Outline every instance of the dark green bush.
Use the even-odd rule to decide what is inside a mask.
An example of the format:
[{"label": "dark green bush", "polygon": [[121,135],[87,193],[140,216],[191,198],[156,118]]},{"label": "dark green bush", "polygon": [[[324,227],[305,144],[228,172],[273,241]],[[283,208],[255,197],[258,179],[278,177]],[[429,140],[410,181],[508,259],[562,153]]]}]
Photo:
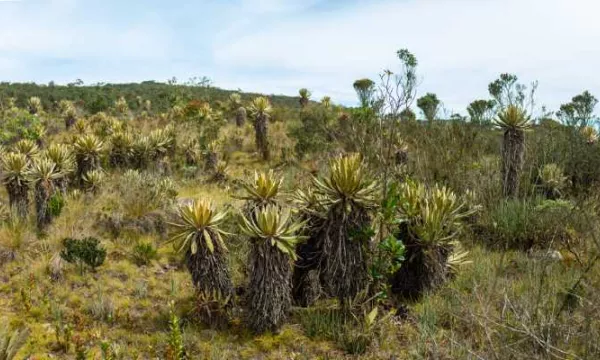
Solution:
[{"label": "dark green bush", "polygon": [[83,274],[84,266],[88,266],[93,271],[104,263],[106,256],[106,250],[100,245],[100,241],[98,239],[91,237],[81,239],[66,238],[62,241],[64,248],[60,254],[62,259],[70,263],[77,264],[80,268],[80,270]]},{"label": "dark green bush", "polygon": [[57,192],[50,197],[48,204],[48,209],[52,217],[57,217],[61,214],[63,207],[64,209],[65,202],[63,196],[59,193]]},{"label": "dark green bush", "polygon": [[321,106],[312,106],[303,110],[300,114],[300,123],[292,129],[291,134],[296,141],[296,152],[300,158],[305,155],[311,153],[320,153],[329,151],[332,147],[333,139],[333,133],[332,128],[335,119],[334,114],[331,110]]}]

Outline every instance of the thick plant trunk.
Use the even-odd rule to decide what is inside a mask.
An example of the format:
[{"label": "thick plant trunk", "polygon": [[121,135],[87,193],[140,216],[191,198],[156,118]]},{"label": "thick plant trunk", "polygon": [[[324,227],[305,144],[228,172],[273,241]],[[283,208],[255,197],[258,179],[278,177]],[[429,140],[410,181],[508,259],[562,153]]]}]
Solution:
[{"label": "thick plant trunk", "polygon": [[247,323],[251,330],[258,334],[270,331],[276,333],[282,326],[291,307],[291,281],[292,271],[289,256],[280,251],[276,246],[272,246],[270,241],[258,240],[252,245],[249,264],[250,270],[247,305]]},{"label": "thick plant trunk", "polygon": [[35,195],[36,217],[38,230],[41,231],[45,230],[48,225],[52,222],[52,215],[49,210],[48,205],[51,194],[51,184],[42,182],[41,181],[36,184],[35,191]]},{"label": "thick plant trunk", "polygon": [[109,161],[111,166],[117,168],[124,168],[128,165],[129,161],[127,153],[127,151],[123,149],[119,148],[114,148],[111,152],[109,156]]},{"label": "thick plant trunk", "polygon": [[83,186],[83,176],[89,172],[93,170],[97,170],[100,166],[100,162],[98,157],[85,156],[77,155],[76,158],[77,167],[76,176],[80,186]]},{"label": "thick plant trunk", "polygon": [[65,126],[67,130],[71,128],[75,123],[76,122],[76,118],[72,116],[66,116],[65,119]]},{"label": "thick plant trunk", "polygon": [[430,291],[434,290],[445,283],[449,275],[447,269],[447,262],[451,249],[450,245],[442,246],[435,246],[428,248],[425,247],[409,235],[405,224],[403,225],[398,236],[405,243],[406,249],[405,260],[398,271],[392,275],[390,281],[392,293],[398,296],[402,299],[411,300],[417,300]]},{"label": "thick plant trunk", "polygon": [[524,160],[525,144],[524,133],[522,130],[512,129],[507,129],[504,134],[502,150],[502,164],[503,194],[507,197],[516,197],[518,192],[520,176],[523,166]]},{"label": "thick plant trunk", "polygon": [[197,237],[198,247],[196,254],[192,254],[190,249],[186,254],[186,264],[192,278],[193,284],[197,291],[211,293],[216,291],[225,297],[229,296],[233,294],[233,288],[227,264],[226,254],[217,245],[212,253],[206,248],[203,237]]},{"label": "thick plant trunk", "polygon": [[236,118],[235,116],[237,126],[240,127],[244,126],[245,122],[246,122],[247,114],[246,109],[243,107],[239,107],[237,111],[236,112]]},{"label": "thick plant trunk", "polygon": [[216,171],[218,160],[218,156],[216,152],[212,151],[208,151],[206,154],[205,161],[205,171],[214,172]]},{"label": "thick plant trunk", "polygon": [[[186,254],[186,265],[191,275],[193,284],[201,299],[208,300],[208,303],[202,304],[199,303],[202,307],[198,309],[201,320],[207,325],[215,327],[222,327],[226,325],[229,319],[227,313],[233,303],[234,290],[227,264],[227,260],[226,253],[216,245],[212,253],[205,245],[204,239],[197,235],[198,249],[195,255],[189,249]],[[212,233],[213,243],[217,243]],[[221,301],[225,303],[218,303]]]},{"label": "thick plant trunk", "polygon": [[268,134],[267,121],[266,116],[258,116],[255,121],[255,124],[256,146],[263,160],[269,160],[270,156],[268,140]]},{"label": "thick plant trunk", "polygon": [[366,212],[351,205],[349,212],[344,203],[339,203],[331,209],[326,223],[320,235],[323,248],[320,266],[321,274],[321,281],[325,286],[327,292],[339,299],[342,304],[351,299],[367,288],[369,281],[367,251],[364,239],[352,238],[352,234],[360,234],[370,223],[370,219]]},{"label": "thick plant trunk", "polygon": [[292,294],[294,302],[297,306],[306,307],[311,306],[321,296],[321,286],[319,269],[322,253],[322,248],[318,235],[323,223],[322,219],[312,218],[312,220],[309,215],[307,226],[309,230],[308,239],[305,243],[299,244],[296,248],[297,259],[294,265],[293,274],[293,287]]},{"label": "thick plant trunk", "polygon": [[29,188],[27,184],[23,182],[18,183],[16,182],[11,182],[6,184],[7,191],[9,196],[9,204],[12,208],[16,210],[18,216],[22,218],[27,218],[29,211],[29,203],[28,192]]}]

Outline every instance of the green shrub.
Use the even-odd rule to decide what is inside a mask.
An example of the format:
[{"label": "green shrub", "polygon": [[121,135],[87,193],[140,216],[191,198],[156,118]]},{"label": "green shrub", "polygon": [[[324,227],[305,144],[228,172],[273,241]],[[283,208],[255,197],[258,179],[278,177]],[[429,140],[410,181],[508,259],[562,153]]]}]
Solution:
[{"label": "green shrub", "polygon": [[169,178],[163,178],[146,173],[133,170],[128,170],[122,177],[117,189],[120,196],[119,199],[125,213],[128,217],[139,218],[153,211],[166,208],[173,203],[177,193],[173,181]]},{"label": "green shrub", "polygon": [[487,215],[484,234],[489,236],[489,240],[494,246],[525,250],[536,248],[545,249],[551,247],[558,247],[568,240],[573,230],[583,230],[585,224],[573,215],[574,207],[572,203],[562,200],[509,200],[501,202]]},{"label": "green shrub", "polygon": [[134,246],[132,253],[132,257],[135,264],[139,266],[147,265],[153,260],[157,258],[157,251],[155,247],[150,243],[140,242]]},{"label": "green shrub", "polygon": [[103,264],[106,257],[106,250],[101,246],[98,239],[91,237],[86,238],[82,239],[65,238],[62,243],[64,247],[60,254],[61,258],[67,262],[76,264],[80,267],[80,271],[83,273],[85,265],[94,271]]},{"label": "green shrub", "polygon": [[60,193],[56,192],[49,198],[48,205],[48,210],[52,217],[58,217],[62,212],[63,207],[64,209],[65,203],[63,196]]},{"label": "green shrub", "polygon": [[312,107],[304,109],[300,114],[300,123],[292,129],[291,134],[296,141],[296,152],[300,158],[305,154],[329,151],[332,147],[333,140],[332,127],[335,119],[334,114],[330,109],[320,107]]},{"label": "green shrub", "polygon": [[27,111],[19,109],[13,109],[6,113],[0,124],[0,143],[4,143],[6,144],[13,143],[21,139],[38,140],[44,135],[45,129],[41,122],[40,118],[37,116],[29,114]]},{"label": "green shrub", "polygon": [[312,339],[324,339],[336,342],[339,347],[350,354],[364,354],[375,339],[381,337],[383,324],[388,321],[392,313],[382,316],[378,315],[378,308],[375,307],[369,310],[355,311],[357,313],[345,313],[338,309],[330,308],[307,308],[299,311],[299,321],[304,330],[305,335]]}]

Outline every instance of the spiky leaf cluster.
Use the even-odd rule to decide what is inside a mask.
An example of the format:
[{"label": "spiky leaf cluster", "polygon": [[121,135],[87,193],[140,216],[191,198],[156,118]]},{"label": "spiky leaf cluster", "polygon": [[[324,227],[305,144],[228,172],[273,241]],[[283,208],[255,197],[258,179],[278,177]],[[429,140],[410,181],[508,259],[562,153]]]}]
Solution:
[{"label": "spiky leaf cluster", "polygon": [[125,114],[129,109],[128,103],[124,97],[120,97],[115,103],[115,108],[119,114]]},{"label": "spiky leaf cluster", "polygon": [[27,104],[28,109],[31,114],[37,114],[42,112],[43,108],[41,100],[39,97],[32,97],[28,99]]},{"label": "spiky leaf cluster", "polygon": [[262,208],[257,208],[251,217],[242,216],[242,222],[240,225],[241,231],[255,241],[265,241],[276,247],[285,254],[296,260],[297,256],[295,252],[296,245],[302,241],[303,237],[297,235],[298,231],[305,225],[302,223],[293,222],[291,218],[289,210],[283,210],[278,206],[272,204]]},{"label": "spiky leaf cluster", "polygon": [[91,170],[84,174],[82,179],[86,189],[92,192],[96,192],[100,187],[104,180],[105,174],[100,170]]},{"label": "spiky leaf cluster", "polygon": [[128,132],[116,132],[110,137],[111,153],[120,156],[124,161],[133,155],[134,137]]},{"label": "spiky leaf cluster", "polygon": [[256,97],[252,102],[249,108],[250,113],[253,118],[256,118],[260,116],[264,116],[269,117],[273,109],[269,101],[266,97]]},{"label": "spiky leaf cluster", "polygon": [[192,254],[196,254],[199,246],[203,246],[199,241],[203,241],[207,249],[212,253],[217,246],[226,251],[227,249],[223,237],[228,234],[220,228],[227,216],[227,212],[223,212],[216,211],[211,202],[206,200],[195,200],[190,204],[179,206],[178,213],[180,222],[171,224],[180,230],[169,240],[173,243],[177,252],[186,252],[189,250]]},{"label": "spiky leaf cluster", "polygon": [[58,179],[64,176],[63,172],[57,170],[55,163],[49,159],[44,157],[40,157],[35,159],[31,164],[30,167],[26,173],[27,178],[33,183],[50,183],[54,180]]},{"label": "spiky leaf cluster", "polygon": [[333,205],[341,203],[348,205],[352,203],[359,205],[365,208],[372,208],[376,203],[376,199],[375,194],[378,188],[377,183],[367,178],[367,170],[359,154],[353,154],[348,156],[342,156],[338,157],[331,162],[329,176],[322,179],[313,179],[317,192],[321,194],[328,205]]},{"label": "spiky leaf cluster", "polygon": [[532,126],[531,119],[523,109],[515,105],[509,105],[504,111],[499,114],[497,119],[493,123],[498,127],[504,130],[524,130],[528,129]]},{"label": "spiky leaf cluster", "polygon": [[323,195],[315,191],[314,187],[308,187],[306,190],[298,189],[294,192],[292,199],[293,206],[302,214],[304,214],[310,217],[325,218],[327,215],[327,211],[326,200]]},{"label": "spiky leaf cluster", "polygon": [[473,262],[469,258],[469,251],[464,249],[460,242],[456,241],[451,242],[452,250],[448,257],[446,266],[451,273],[458,273],[459,269],[464,266],[471,264]]},{"label": "spiky leaf cluster", "polygon": [[277,175],[271,170],[268,172],[260,172],[262,173],[255,172],[254,181],[255,182],[242,184],[247,193],[248,194],[239,198],[250,201],[257,206],[275,203],[275,197],[279,194],[283,180],[283,178]]},{"label": "spiky leaf cluster", "polygon": [[71,147],[65,144],[52,144],[44,151],[44,157],[48,159],[54,163],[57,171],[62,173],[66,175],[74,171],[75,165],[75,159]]},{"label": "spiky leaf cluster", "polygon": [[453,192],[445,187],[436,186],[432,188],[427,188],[421,184],[409,181],[400,185],[399,192],[400,197],[399,206],[399,221],[406,224],[410,233],[416,242],[428,246],[434,246],[446,244],[453,240],[462,228],[461,219],[473,214],[477,209],[471,208]]},{"label": "spiky leaf cluster", "polygon": [[95,158],[99,157],[104,148],[104,143],[94,135],[89,134],[78,137],[75,141],[73,145],[75,152],[78,157],[89,158]]},{"label": "spiky leaf cluster", "polygon": [[27,177],[26,175],[29,168],[30,162],[24,154],[20,153],[7,153],[1,158],[2,172],[2,178],[5,183],[15,183],[19,185],[23,184],[27,182]]},{"label": "spiky leaf cluster", "polygon": [[590,126],[584,126],[580,131],[581,134],[585,141],[590,144],[596,143],[598,140],[598,133],[595,128],[594,128]]},{"label": "spiky leaf cluster", "polygon": [[554,195],[560,195],[561,191],[565,188],[568,178],[564,174],[562,168],[556,164],[553,163],[544,165],[540,172],[540,179],[543,187]]},{"label": "spiky leaf cluster", "polygon": [[39,148],[35,142],[31,140],[27,139],[22,139],[13,145],[13,148],[15,152],[25,155],[29,159],[36,155],[39,151]]}]

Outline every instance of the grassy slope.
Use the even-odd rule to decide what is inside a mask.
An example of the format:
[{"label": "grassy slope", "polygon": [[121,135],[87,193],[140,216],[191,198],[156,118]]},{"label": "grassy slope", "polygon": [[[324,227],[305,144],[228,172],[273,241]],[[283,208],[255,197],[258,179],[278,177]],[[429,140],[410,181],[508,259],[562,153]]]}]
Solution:
[{"label": "grassy slope", "polygon": [[[67,354],[57,348],[53,311],[62,307],[66,321],[73,327],[74,343],[81,343],[88,351],[88,358],[101,358],[99,345],[103,340],[118,345],[127,358],[164,358],[168,334],[168,302],[174,300],[184,321],[184,337],[187,351],[195,359],[338,359],[346,356],[335,343],[318,337],[311,339],[306,336],[306,312],[297,312],[280,334],[254,337],[247,333],[238,318],[228,332],[217,332],[200,328],[188,316],[193,306],[193,292],[188,273],[180,265],[170,247],[160,247],[160,258],[148,266],[139,267],[133,264],[128,255],[129,245],[126,240],[102,241],[109,251],[108,261],[97,272],[81,276],[74,267],[66,265],[63,279],[57,282],[50,280],[46,268],[62,237],[94,234],[92,214],[104,204],[102,196],[70,201],[65,212],[57,221],[46,239],[37,239],[26,231],[22,248],[14,262],[4,265],[0,279],[0,311],[13,325],[26,324],[32,329],[32,334],[19,356],[32,355],[36,358],[75,358],[75,344]],[[556,292],[573,281],[576,271],[561,264],[533,261],[521,253],[496,253],[475,246],[471,251],[474,263],[463,270],[457,278],[439,293],[409,307],[408,317],[404,320],[396,319],[384,329],[381,340],[361,358],[413,358],[439,356],[443,358],[466,358],[469,351],[490,353],[490,344],[497,346],[501,331],[492,324],[502,316],[507,316],[507,301],[525,299],[527,306],[554,306],[559,297],[548,304],[543,295]],[[223,186],[179,180],[180,197],[210,197],[220,204],[231,203],[237,207]],[[237,283],[242,278],[239,273],[245,247],[232,239],[232,265]],[[252,157],[238,156],[231,168],[231,174],[239,174],[252,167]],[[540,274],[545,274],[546,288],[543,294],[530,293],[543,281]],[[514,341],[532,341],[528,337],[514,333]],[[144,237],[159,247],[161,241],[155,237]],[[515,316],[522,315],[531,309],[515,309]],[[4,244],[11,241],[5,232],[0,239]],[[308,311],[317,317],[319,307]],[[491,347],[495,352],[502,353],[502,349]]]}]

